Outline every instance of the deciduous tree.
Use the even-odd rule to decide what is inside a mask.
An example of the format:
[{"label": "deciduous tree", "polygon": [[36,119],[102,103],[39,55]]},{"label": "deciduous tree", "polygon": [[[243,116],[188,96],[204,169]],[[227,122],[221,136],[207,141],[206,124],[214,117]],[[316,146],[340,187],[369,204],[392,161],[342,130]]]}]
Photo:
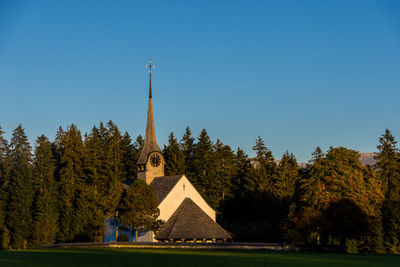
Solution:
[{"label": "deciduous tree", "polygon": [[152,188],[143,181],[141,180],[136,180],[132,185],[125,190],[122,195],[121,202],[118,209],[119,211],[119,218],[122,224],[128,225],[134,231],[135,235],[135,241],[137,241],[138,233],[139,229],[147,230],[151,230],[156,222],[159,215],[158,203],[157,198]]}]

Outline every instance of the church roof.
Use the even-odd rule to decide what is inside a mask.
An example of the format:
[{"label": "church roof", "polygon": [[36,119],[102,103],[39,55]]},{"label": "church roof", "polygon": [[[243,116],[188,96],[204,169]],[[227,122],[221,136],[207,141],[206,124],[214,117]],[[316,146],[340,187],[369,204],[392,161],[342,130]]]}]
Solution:
[{"label": "church roof", "polygon": [[163,229],[154,237],[159,240],[172,239],[212,239],[232,239],[231,235],[214,221],[197,205],[189,198],[186,198],[174,213],[169,219]]},{"label": "church roof", "polygon": [[170,176],[156,177],[150,184],[150,185],[153,189],[158,199],[158,203],[161,203],[162,201],[168,194],[180,179],[183,175],[177,175],[175,176]]},{"label": "church roof", "polygon": [[137,164],[146,164],[148,159],[148,157],[151,153],[156,151],[161,152],[161,151],[157,144],[156,138],[154,121],[153,108],[152,98],[151,77],[151,71],[150,69],[149,91],[148,108],[147,121],[145,137],[144,145],[142,150],[138,161]]}]

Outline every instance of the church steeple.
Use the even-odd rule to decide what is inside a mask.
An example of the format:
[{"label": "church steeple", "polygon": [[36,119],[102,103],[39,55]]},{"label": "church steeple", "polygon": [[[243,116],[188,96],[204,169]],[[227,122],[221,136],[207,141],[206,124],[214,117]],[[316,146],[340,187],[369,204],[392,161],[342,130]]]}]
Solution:
[{"label": "church steeple", "polygon": [[145,137],[144,145],[137,163],[138,165],[138,178],[145,180],[148,184],[156,177],[164,175],[163,169],[164,161],[161,151],[157,145],[155,129],[153,109],[152,92],[152,83],[151,85],[152,71],[154,67],[152,63],[150,58],[149,64],[145,67],[149,69],[149,93],[148,106],[147,121]]}]

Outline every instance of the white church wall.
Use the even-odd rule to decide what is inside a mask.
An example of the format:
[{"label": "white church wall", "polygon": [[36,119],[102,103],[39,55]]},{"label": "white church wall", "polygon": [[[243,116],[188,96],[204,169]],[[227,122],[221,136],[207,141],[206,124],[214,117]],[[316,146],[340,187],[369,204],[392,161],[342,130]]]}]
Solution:
[{"label": "white church wall", "polygon": [[[106,242],[116,242],[116,225],[112,224],[110,220],[107,220],[105,223],[104,236],[103,241]],[[151,231],[144,230],[146,231],[139,231],[138,234],[138,242],[152,242],[155,240],[154,237],[154,233]],[[124,229],[120,227],[118,233],[119,236],[123,234],[127,234],[129,239],[129,242],[134,242],[134,235],[131,229],[128,229],[124,230]]]},{"label": "white church wall", "polygon": [[216,214],[214,210],[210,207],[185,176],[183,176],[169,193],[159,205],[160,214],[159,219],[166,221],[169,219],[183,201],[185,198],[189,198],[193,200],[203,211],[215,221],[216,221]]}]

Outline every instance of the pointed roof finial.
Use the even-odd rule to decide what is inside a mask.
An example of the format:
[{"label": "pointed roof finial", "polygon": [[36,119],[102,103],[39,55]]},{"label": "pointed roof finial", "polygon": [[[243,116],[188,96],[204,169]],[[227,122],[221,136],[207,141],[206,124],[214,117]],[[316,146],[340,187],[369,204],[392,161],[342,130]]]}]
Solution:
[{"label": "pointed roof finial", "polygon": [[152,64],[151,57],[149,59],[149,64],[145,65],[147,66],[145,67],[149,69],[149,98],[152,98],[152,92],[151,83],[152,69],[156,67]]}]

